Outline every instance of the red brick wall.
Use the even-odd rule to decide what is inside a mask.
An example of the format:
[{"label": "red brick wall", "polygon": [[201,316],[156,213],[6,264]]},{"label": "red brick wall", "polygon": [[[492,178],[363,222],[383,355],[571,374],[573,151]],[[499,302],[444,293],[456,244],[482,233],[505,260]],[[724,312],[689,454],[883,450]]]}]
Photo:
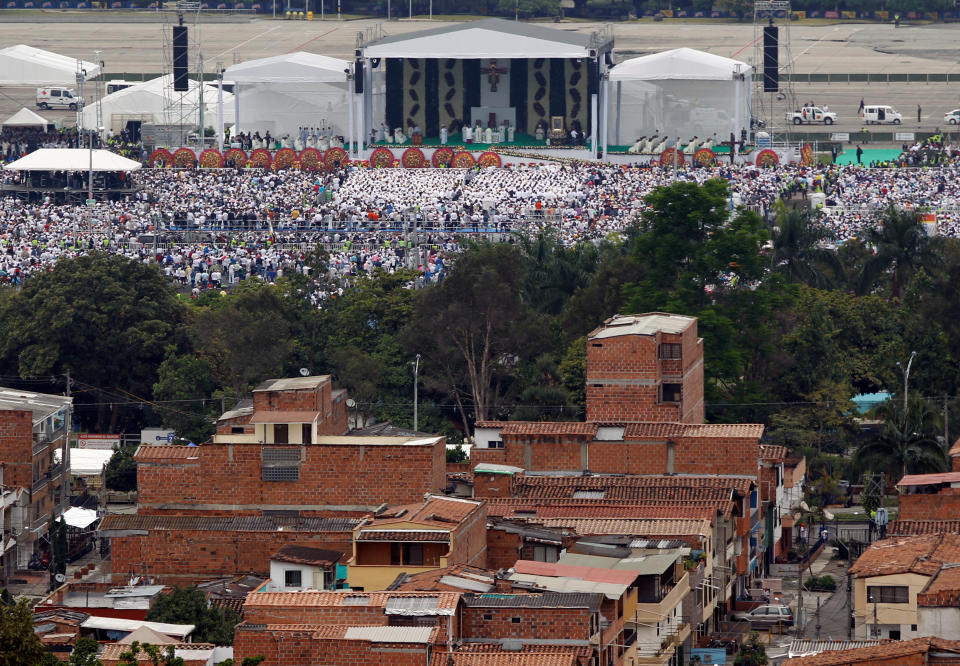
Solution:
[{"label": "red brick wall", "polygon": [[[589,638],[590,610],[585,608],[494,608],[464,607],[462,611],[462,633],[464,639],[478,638],[495,639],[509,638],[524,639],[570,639],[581,640]],[[520,618],[518,623],[513,622],[513,618]],[[484,616],[491,616],[489,620]]]},{"label": "red brick wall", "polygon": [[31,488],[33,481],[33,456],[32,452],[33,438],[32,413],[28,410],[0,410],[0,461],[5,463],[3,483],[7,486],[13,486]]},{"label": "red brick wall", "polygon": [[[512,475],[505,474],[474,473],[474,497],[480,498],[511,497]],[[474,454],[478,451],[474,450]]]},{"label": "red brick wall", "polygon": [[487,544],[487,568],[495,570],[512,568],[518,559],[526,559],[521,556],[522,540],[520,535],[500,529],[491,528],[486,531]]},{"label": "red brick wall", "polygon": [[610,473],[617,474],[661,474],[667,472],[667,448],[664,442],[594,442],[589,445],[589,467],[591,471],[600,474]]},{"label": "red brick wall", "polygon": [[381,606],[313,606],[251,605],[248,601],[244,606],[244,620],[251,624],[311,624],[320,625],[324,624],[361,625],[389,625],[389,619]]},{"label": "red brick wall", "polygon": [[704,474],[733,474],[758,476],[759,442],[756,438],[744,437],[736,438],[678,438],[675,450],[674,469],[675,473]]},{"label": "red brick wall", "polygon": [[466,564],[481,568],[487,568],[487,555],[486,551],[487,543],[486,535],[487,519],[487,510],[486,505],[482,504],[462,523],[458,526],[453,535],[453,543],[452,550],[449,560],[448,565]]},{"label": "red brick wall", "polygon": [[[445,466],[445,441],[441,438],[435,446],[349,445],[307,445],[302,448],[307,458],[300,464],[300,480],[296,482],[265,482],[261,480],[261,444],[207,445],[195,449],[198,461],[141,462],[138,467],[139,512],[143,514],[160,513],[161,504],[189,505],[171,510],[176,513],[190,512],[190,505],[250,505],[247,515],[258,515],[257,505],[377,506],[383,503],[400,504],[419,502],[427,492],[442,492],[446,485]],[[324,515],[325,511],[303,511],[303,515]],[[301,450],[300,445],[291,445],[293,449]]]},{"label": "red brick wall", "polygon": [[935,494],[904,494],[899,497],[899,520],[955,520],[960,519],[960,489],[946,488]]},{"label": "red brick wall", "polygon": [[148,536],[115,537],[111,539],[112,555],[112,582],[123,583],[131,573],[153,577],[157,584],[180,585],[243,573],[250,573],[264,577],[269,576],[269,558],[283,545],[294,543],[350,553],[352,549],[352,532],[214,532],[153,530]]},{"label": "red brick wall", "polygon": [[234,646],[235,663],[241,663],[244,658],[260,655],[267,657],[262,666],[290,666],[296,664],[310,664],[314,666],[422,666],[429,663],[426,654],[427,646],[406,644],[381,643],[353,640],[314,638],[312,631],[259,629],[236,631]]}]

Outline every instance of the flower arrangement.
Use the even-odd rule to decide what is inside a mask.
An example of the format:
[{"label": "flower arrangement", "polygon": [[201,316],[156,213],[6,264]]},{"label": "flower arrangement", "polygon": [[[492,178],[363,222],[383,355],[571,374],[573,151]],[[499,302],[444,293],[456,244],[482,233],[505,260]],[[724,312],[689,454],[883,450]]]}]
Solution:
[{"label": "flower arrangement", "polygon": [[758,153],[755,163],[757,167],[773,167],[779,164],[779,158],[776,152],[770,149],[764,149]]},{"label": "flower arrangement", "polygon": [[278,169],[287,169],[293,167],[297,159],[297,153],[291,148],[283,148],[278,151],[274,157],[274,163]]},{"label": "flower arrangement", "polygon": [[420,148],[412,147],[404,151],[401,158],[401,163],[404,168],[423,168],[426,164],[426,159],[423,152]]},{"label": "flower arrangement", "polygon": [[266,169],[271,167],[272,159],[270,152],[266,149],[260,148],[251,152],[249,159],[250,163],[256,168]]},{"label": "flower arrangement", "polygon": [[193,166],[196,161],[196,155],[192,149],[186,148],[178,148],[173,154],[174,165],[180,168],[189,168]]},{"label": "flower arrangement", "polygon": [[370,164],[374,168],[389,168],[393,166],[394,157],[391,150],[385,147],[379,147],[372,152],[369,159]]},{"label": "flower arrangement", "polygon": [[242,149],[236,148],[230,148],[224,155],[224,163],[228,166],[236,168],[245,168],[248,160],[247,154]]},{"label": "flower arrangement", "polygon": [[349,164],[349,158],[347,152],[342,148],[334,147],[327,150],[324,155],[323,161],[328,169],[335,169],[338,162],[342,166]]},{"label": "flower arrangement", "polygon": [[481,154],[476,162],[482,167],[493,167],[498,168],[502,166],[502,162],[500,157],[496,152],[490,151],[486,151]]},{"label": "flower arrangement", "polygon": [[223,155],[216,149],[206,149],[200,154],[199,163],[202,168],[213,169],[221,168],[224,163]]},{"label": "flower arrangement", "polygon": [[454,151],[450,148],[442,147],[437,149],[436,149],[432,156],[431,161],[434,167],[440,168],[441,167],[449,167],[453,161]]},{"label": "flower arrangement", "polygon": [[476,161],[472,154],[466,151],[459,151],[452,157],[452,166],[456,168],[460,168],[469,169],[476,165]]},{"label": "flower arrangement", "polygon": [[685,163],[684,155],[674,148],[666,148],[661,154],[659,160],[660,165],[667,167],[678,166],[683,166]]},{"label": "flower arrangement", "polygon": [[315,148],[304,148],[300,154],[300,162],[304,170],[316,170],[322,168],[323,164],[323,158],[321,153]]},{"label": "flower arrangement", "polygon": [[172,154],[167,150],[163,148],[158,148],[152,152],[148,159],[149,166],[153,168],[168,168],[174,165],[174,159]]},{"label": "flower arrangement", "polygon": [[715,161],[715,154],[710,148],[701,148],[694,153],[693,158],[693,163],[702,167],[708,167],[713,165]]}]

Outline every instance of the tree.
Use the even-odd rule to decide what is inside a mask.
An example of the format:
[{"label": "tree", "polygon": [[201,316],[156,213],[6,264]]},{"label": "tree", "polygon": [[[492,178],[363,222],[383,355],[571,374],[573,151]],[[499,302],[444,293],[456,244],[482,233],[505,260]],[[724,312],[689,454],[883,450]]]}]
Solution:
[{"label": "tree", "polygon": [[153,386],[153,393],[156,401],[171,403],[162,407],[161,414],[164,426],[174,429],[178,436],[196,443],[203,443],[212,435],[215,429],[211,408],[216,409],[220,403],[212,402],[207,407],[207,401],[196,399],[210,397],[217,387],[212,375],[212,370],[208,362],[191,354],[178,354],[172,346],[159,368],[157,381]]},{"label": "tree", "polygon": [[155,646],[148,643],[142,643],[134,641],[129,648],[119,654],[118,666],[139,666],[141,658],[145,655],[153,666],[185,666],[184,659],[175,655],[175,649],[171,644],[165,647]]},{"label": "tree", "polygon": [[27,600],[22,598],[18,603],[12,606],[0,604],[0,666],[38,666],[43,663],[44,656],[47,652],[34,630],[33,613]]},{"label": "tree", "polygon": [[5,306],[0,325],[0,359],[25,378],[69,372],[87,391],[78,395],[77,402],[88,400],[99,403],[96,426],[99,432],[117,432],[121,418],[130,409],[117,403],[108,408],[110,401],[127,403],[149,394],[167,346],[173,342],[183,311],[170,284],[157,267],[114,255],[93,254],[88,256],[58,261],[52,271],[37,273]]},{"label": "tree", "polygon": [[874,247],[875,255],[865,263],[863,274],[863,283],[866,290],[874,288],[889,275],[891,296],[895,301],[900,301],[909,282],[916,272],[923,266],[932,266],[937,263],[937,257],[932,240],[925,232],[917,214],[890,207],[885,213],[879,228],[871,228],[867,235],[867,242]]},{"label": "tree", "polygon": [[734,666],[765,666],[768,662],[764,644],[759,638],[759,634],[755,631],[751,631],[747,640],[742,643],[735,657]]},{"label": "tree", "polygon": [[826,242],[832,240],[834,235],[829,228],[815,220],[810,209],[789,209],[781,204],[777,211],[777,222],[772,234],[771,267],[781,274],[789,281],[801,282],[815,287],[829,287],[831,274],[835,276],[842,275],[842,269],[836,252],[822,246]]},{"label": "tree", "polygon": [[124,492],[132,491],[137,489],[137,466],[134,456],[137,448],[137,444],[126,444],[115,449],[105,468],[105,484],[108,489]]},{"label": "tree", "polygon": [[[265,660],[263,654],[251,657],[245,657],[240,666],[257,666]],[[217,666],[235,666],[235,663],[233,659],[228,659],[216,665]]]},{"label": "tree", "polygon": [[524,297],[531,308],[540,312],[555,315],[560,313],[567,301],[577,289],[585,287],[597,269],[598,255],[596,247],[591,244],[580,243],[567,247],[553,230],[542,230],[534,238],[524,234],[518,235],[518,243],[524,259]]},{"label": "tree", "polygon": [[194,588],[185,588],[175,587],[172,593],[160,596],[145,618],[150,621],[180,624],[193,624],[196,628],[192,636],[198,642],[213,643],[217,645],[232,645],[234,628],[241,618],[232,610],[224,608],[216,608],[208,606],[204,593]]},{"label": "tree", "polygon": [[82,637],[77,639],[68,662],[68,666],[103,666],[102,662],[97,658],[97,654],[99,647],[99,643],[94,639]]},{"label": "tree", "polygon": [[903,398],[894,397],[873,409],[873,416],[883,421],[879,432],[860,446],[856,452],[855,461],[864,469],[882,470],[895,475],[934,473],[946,470],[948,465],[947,454],[937,439],[940,428],[938,414],[932,410],[922,397],[913,395],[904,409]]}]

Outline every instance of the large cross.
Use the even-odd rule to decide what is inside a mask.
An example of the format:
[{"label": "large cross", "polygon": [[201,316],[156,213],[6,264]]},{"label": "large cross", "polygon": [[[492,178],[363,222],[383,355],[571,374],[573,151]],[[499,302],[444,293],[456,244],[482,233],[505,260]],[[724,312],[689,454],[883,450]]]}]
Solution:
[{"label": "large cross", "polygon": [[508,70],[497,67],[497,59],[491,59],[489,67],[483,70],[487,75],[488,80],[491,92],[497,92],[497,86],[501,74],[506,74]]}]

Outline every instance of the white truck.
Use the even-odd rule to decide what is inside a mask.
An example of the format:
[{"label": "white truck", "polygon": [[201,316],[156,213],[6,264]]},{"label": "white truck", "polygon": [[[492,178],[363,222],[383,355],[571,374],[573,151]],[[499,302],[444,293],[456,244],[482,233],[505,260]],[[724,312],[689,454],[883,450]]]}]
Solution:
[{"label": "white truck", "polygon": [[805,106],[800,109],[786,114],[786,120],[791,122],[795,125],[821,123],[827,125],[831,125],[837,121],[837,114],[829,111],[825,111],[819,107],[811,106]]}]

